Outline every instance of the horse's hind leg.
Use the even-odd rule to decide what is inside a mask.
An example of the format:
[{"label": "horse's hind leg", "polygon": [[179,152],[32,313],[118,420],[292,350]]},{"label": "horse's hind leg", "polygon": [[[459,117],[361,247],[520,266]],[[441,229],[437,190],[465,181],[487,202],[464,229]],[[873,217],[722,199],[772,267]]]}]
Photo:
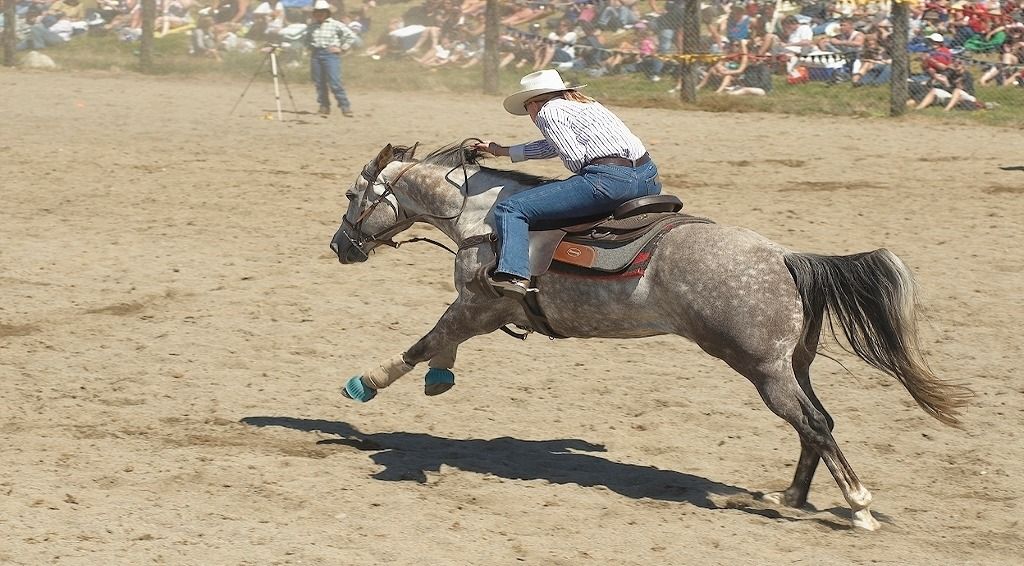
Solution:
[{"label": "horse's hind leg", "polygon": [[[783,491],[765,494],[764,499],[774,503],[794,507],[801,507],[806,503],[811,483],[820,460],[819,451],[801,438],[801,449],[799,458],[791,485]],[[809,365],[813,357],[794,358],[794,367],[796,378],[801,389],[825,420],[829,431],[834,430],[834,422],[813,391],[810,380]]]},{"label": "horse's hind leg", "polygon": [[880,526],[870,512],[871,494],[861,483],[856,474],[839,449],[830,431],[831,420],[818,407],[805,392],[798,381],[795,371],[785,359],[773,364],[743,371],[744,375],[753,382],[768,407],[795,428],[800,437],[802,449],[794,484],[789,490],[795,497],[806,496],[805,482],[809,483],[818,459],[810,454],[816,451],[831,472],[853,512],[852,523],[854,527],[876,531]]}]

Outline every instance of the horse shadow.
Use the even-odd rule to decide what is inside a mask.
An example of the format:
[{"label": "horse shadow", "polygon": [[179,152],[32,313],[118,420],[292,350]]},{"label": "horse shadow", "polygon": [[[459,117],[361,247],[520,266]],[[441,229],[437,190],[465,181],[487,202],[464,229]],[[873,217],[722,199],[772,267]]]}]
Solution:
[{"label": "horse shadow", "polygon": [[574,484],[584,487],[603,487],[628,498],[687,503],[708,510],[736,510],[772,519],[788,521],[810,520],[836,530],[847,530],[850,511],[841,507],[825,510],[843,523],[829,518],[806,516],[805,511],[819,511],[809,506],[802,511],[787,509],[787,515],[759,500],[763,494],[688,473],[608,460],[595,454],[607,451],[604,446],[580,439],[525,440],[509,437],[486,439],[453,439],[422,433],[396,432],[366,433],[345,422],[285,417],[252,416],[241,419],[242,423],[258,427],[282,427],[305,432],[317,431],[339,437],[317,441],[317,445],[341,445],[372,453],[369,458],[384,469],[371,476],[380,481],[412,481],[426,484],[429,473],[439,473],[442,465],[473,473],[488,474],[512,480],[544,480],[554,484]]}]

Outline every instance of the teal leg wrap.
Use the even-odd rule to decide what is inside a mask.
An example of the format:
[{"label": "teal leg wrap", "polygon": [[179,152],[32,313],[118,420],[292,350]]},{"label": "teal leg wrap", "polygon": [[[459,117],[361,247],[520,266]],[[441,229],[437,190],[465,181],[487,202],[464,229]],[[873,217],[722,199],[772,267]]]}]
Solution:
[{"label": "teal leg wrap", "polygon": [[454,373],[448,369],[440,368],[430,368],[424,378],[424,390],[425,394],[431,396],[438,395],[447,391],[454,385],[455,381]]},{"label": "teal leg wrap", "polygon": [[369,401],[375,397],[377,393],[375,389],[367,387],[363,384],[360,376],[354,376],[348,380],[344,388],[346,395],[352,399],[359,402],[364,403]]}]

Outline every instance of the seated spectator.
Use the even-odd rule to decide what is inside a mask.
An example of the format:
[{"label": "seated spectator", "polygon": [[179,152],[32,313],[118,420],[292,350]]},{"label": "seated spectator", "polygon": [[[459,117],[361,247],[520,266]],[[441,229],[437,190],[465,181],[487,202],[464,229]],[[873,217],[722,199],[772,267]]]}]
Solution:
[{"label": "seated spectator", "polygon": [[121,23],[126,25],[130,20],[132,11],[135,5],[128,0],[98,0],[96,6],[99,13],[106,24],[103,29],[108,31],[114,29]]},{"label": "seated spectator", "polygon": [[433,48],[420,57],[415,60],[424,66],[435,67],[458,61],[456,55],[453,53],[454,43],[451,38],[445,36],[440,38]]},{"label": "seated spectator", "polygon": [[929,42],[930,50],[921,60],[921,68],[931,81],[942,81],[944,78],[943,74],[948,68],[952,61],[952,54],[948,48],[944,46],[944,39],[942,35],[937,33],[933,33],[927,37]]},{"label": "seated spectator", "polygon": [[752,20],[751,16],[747,14],[746,8],[740,2],[734,2],[732,6],[725,22],[725,38],[730,43],[742,40],[749,40],[751,37],[751,28]]},{"label": "seated spectator", "polygon": [[974,82],[971,73],[966,69],[962,60],[954,59],[947,67],[940,80],[933,81],[930,89],[924,97],[911,107],[917,110],[926,108],[935,102],[944,103],[946,112],[956,108],[972,110],[985,106],[980,104],[974,94]]},{"label": "seated spectator", "polygon": [[168,30],[180,28],[192,24],[193,21],[189,13],[192,2],[191,0],[168,0],[167,12],[163,12],[159,8],[161,2],[157,2],[158,10],[154,25],[157,31],[162,30],[166,22]]},{"label": "seated spectator", "polygon": [[[732,86],[735,80],[742,75],[749,65],[749,57],[746,40],[739,40],[729,44],[726,56],[715,63],[710,67],[696,86],[697,91],[707,86],[715,88],[716,93],[723,93]],[[681,89],[682,78],[680,75],[675,89],[671,93]]]},{"label": "seated spectator", "polygon": [[388,33],[391,43],[391,48],[400,53],[415,53],[426,39],[428,27],[420,24],[407,24]]},{"label": "seated spectator", "polygon": [[[727,11],[720,1],[714,1],[709,3],[700,5],[699,16],[700,22],[707,32],[708,40],[708,46],[701,49],[716,53],[720,53],[729,43],[725,36],[725,31],[727,24],[727,19],[731,14],[732,10]],[[732,7],[739,7],[741,12],[746,12],[740,7],[738,2],[733,2]]]},{"label": "seated spectator", "polygon": [[1024,86],[1024,69],[1020,66],[1009,66],[999,63],[989,66],[979,79],[979,84],[983,86]]},{"label": "seated spectator", "polygon": [[362,55],[366,56],[370,56],[375,59],[379,59],[390,51],[397,49],[399,51],[406,51],[399,43],[399,39],[392,35],[392,33],[404,27],[401,18],[391,18],[388,23],[388,28],[378,39],[374,44],[366,48]]},{"label": "seated spectator", "polygon": [[853,56],[859,53],[865,41],[865,33],[854,29],[853,20],[849,18],[845,18],[839,21],[838,32],[833,36],[824,38],[819,42],[818,47],[823,51],[846,54],[852,56],[847,59],[853,61]]},{"label": "seated spectator", "polygon": [[[56,0],[42,13],[47,16],[53,16],[55,22],[58,15],[62,15],[66,17],[68,21],[73,22],[85,21],[85,9],[80,0]],[[49,27],[53,27],[51,22]]]},{"label": "seated spectator", "polygon": [[876,35],[870,34],[865,37],[865,43],[858,57],[853,63],[852,70],[851,84],[855,87],[884,84],[889,82],[891,75],[891,57],[888,52],[880,43]]},{"label": "seated spectator", "polygon": [[[458,30],[454,50],[458,55],[458,59],[461,63],[461,68],[467,68],[479,64],[482,60],[484,53],[484,36],[482,32],[484,15],[482,12],[471,16],[473,21]],[[481,32],[475,32],[478,26]]]},{"label": "seated spectator", "polygon": [[41,20],[42,10],[32,5],[26,12],[24,20],[16,24],[15,33],[17,42],[15,47],[16,51],[31,50],[41,50],[49,47],[63,44],[65,40],[45,26]]},{"label": "seated spectator", "polygon": [[[668,55],[682,52],[683,42],[683,32],[685,21],[685,0],[665,0],[663,8],[659,8],[655,0],[649,0],[649,5],[651,12],[659,14],[653,22],[656,32],[658,47],[657,51],[659,55]],[[664,61],[657,57],[652,59],[651,66],[650,80],[654,82],[660,81],[662,72],[672,73],[674,65],[666,66]]]},{"label": "seated spectator", "polygon": [[[405,54],[411,56],[418,56],[421,52],[426,53],[432,52],[437,45],[442,37],[442,29],[438,26],[428,26],[423,28],[421,32],[416,34],[417,40],[411,47],[405,50]],[[409,28],[422,26],[407,26]]]},{"label": "seated spectator", "polygon": [[513,63],[516,69],[528,65],[532,67],[536,61],[536,57],[542,46],[543,39],[533,34],[527,35],[512,34],[514,35],[504,35],[499,38],[499,51],[500,59],[499,68],[503,68]]},{"label": "seated spectator", "polygon": [[994,51],[1000,48],[1007,38],[1005,31],[1005,25],[993,26],[992,19],[986,17],[980,20],[981,24],[981,30],[963,42],[963,48],[969,51],[983,53]]},{"label": "seated spectator", "polygon": [[56,19],[49,27],[49,31],[57,35],[65,42],[69,41],[75,33],[84,33],[88,28],[88,24],[83,21],[72,22],[63,12],[57,12]]},{"label": "seated spectator", "polygon": [[252,23],[245,35],[246,38],[256,42],[274,42],[280,39],[279,33],[283,26],[278,27],[274,32],[270,29],[273,12],[269,2],[263,2],[256,7],[252,13]]},{"label": "seated spectator", "polygon": [[221,57],[218,50],[218,44],[213,32],[214,26],[214,21],[212,17],[208,16],[201,16],[195,29],[191,30],[190,39],[190,54],[194,56],[211,58],[221,62]]},{"label": "seated spectator", "polygon": [[743,73],[736,81],[735,85],[731,88],[726,90],[727,94],[734,96],[742,96],[746,95],[763,96],[767,95],[773,89],[770,61],[763,58],[752,57],[749,61],[748,65]]},{"label": "seated spectator", "polygon": [[722,81],[717,93],[726,93],[733,96],[748,95],[765,96],[772,88],[772,82],[770,68],[765,59],[761,58],[752,58],[749,52],[750,40],[739,40],[731,44],[731,52],[740,54],[739,64],[722,72]]},{"label": "seated spectator", "polygon": [[633,25],[633,38],[622,42],[605,62],[605,66],[611,73],[628,73],[641,71],[649,74],[651,70],[651,62],[657,50],[656,40],[650,27],[645,21],[640,21]]},{"label": "seated spectator", "polygon": [[565,10],[562,15],[563,18],[568,19],[575,24],[579,25],[583,23],[594,23],[598,16],[596,7],[594,5],[594,0],[573,0]]},{"label": "seated spectator", "polygon": [[1000,48],[999,62],[991,66],[979,79],[979,84],[986,86],[993,83],[998,85],[1009,86],[1020,83],[1021,71],[1021,65],[1024,61],[1024,24],[1017,23],[1007,26],[1007,39]]},{"label": "seated spectator", "polygon": [[213,18],[217,28],[221,30],[231,31],[239,27],[242,21],[246,16],[249,8],[250,0],[213,0]]},{"label": "seated spectator", "polygon": [[616,31],[624,27],[636,24],[639,20],[639,16],[635,9],[638,0],[609,0],[604,6],[603,10],[601,10],[596,23],[601,29],[609,31]]},{"label": "seated spectator", "polygon": [[570,65],[575,58],[575,46],[577,39],[577,34],[573,28],[573,24],[567,18],[558,21],[557,31],[551,33],[538,52],[533,70],[540,70],[546,68],[552,63],[563,65]]},{"label": "seated spectator", "polygon": [[284,4],[279,0],[267,0],[259,4],[253,11],[253,15],[261,15],[265,17],[265,34],[273,38],[278,37],[280,33],[288,24],[286,16],[286,12]]},{"label": "seated spectator", "polygon": [[502,25],[513,26],[529,23],[542,18],[550,16],[553,12],[548,2],[534,1],[518,3],[519,7],[510,15],[501,20]]},{"label": "seated spectator", "polygon": [[605,65],[605,61],[609,58],[609,53],[607,48],[600,39],[600,29],[595,25],[589,22],[581,22],[579,26],[584,36],[576,43],[576,50],[577,56],[573,62],[573,68],[585,70],[593,76],[600,76],[606,74],[608,70]]},{"label": "seated spectator", "polygon": [[778,35],[770,33],[765,35],[761,41],[758,50],[759,55],[771,54],[777,56],[785,62],[787,75],[796,77],[796,68],[799,62],[799,55],[809,53],[813,47],[813,32],[808,24],[802,24],[795,16],[789,15],[782,20],[782,34]]}]

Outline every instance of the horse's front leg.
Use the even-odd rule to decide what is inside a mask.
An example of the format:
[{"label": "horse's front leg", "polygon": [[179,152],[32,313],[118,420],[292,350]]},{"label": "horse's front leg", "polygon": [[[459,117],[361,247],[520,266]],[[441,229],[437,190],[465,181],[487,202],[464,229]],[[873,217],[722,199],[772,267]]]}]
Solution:
[{"label": "horse's front leg", "polygon": [[424,378],[424,395],[433,396],[441,394],[447,391],[453,387],[455,382],[455,377],[453,371],[459,344],[451,344],[429,360],[428,367],[428,371]]},{"label": "horse's front leg", "polygon": [[362,374],[349,379],[343,390],[345,396],[364,403],[376,396],[377,391],[386,387],[409,372],[419,363],[429,360],[431,369],[428,373],[424,392],[433,396],[448,390],[454,383],[454,377],[450,370],[453,365],[458,345],[474,336],[490,333],[502,326],[511,318],[509,309],[497,308],[494,301],[480,301],[475,297],[464,300],[461,295],[449,308],[430,331],[405,352],[385,361]]}]

